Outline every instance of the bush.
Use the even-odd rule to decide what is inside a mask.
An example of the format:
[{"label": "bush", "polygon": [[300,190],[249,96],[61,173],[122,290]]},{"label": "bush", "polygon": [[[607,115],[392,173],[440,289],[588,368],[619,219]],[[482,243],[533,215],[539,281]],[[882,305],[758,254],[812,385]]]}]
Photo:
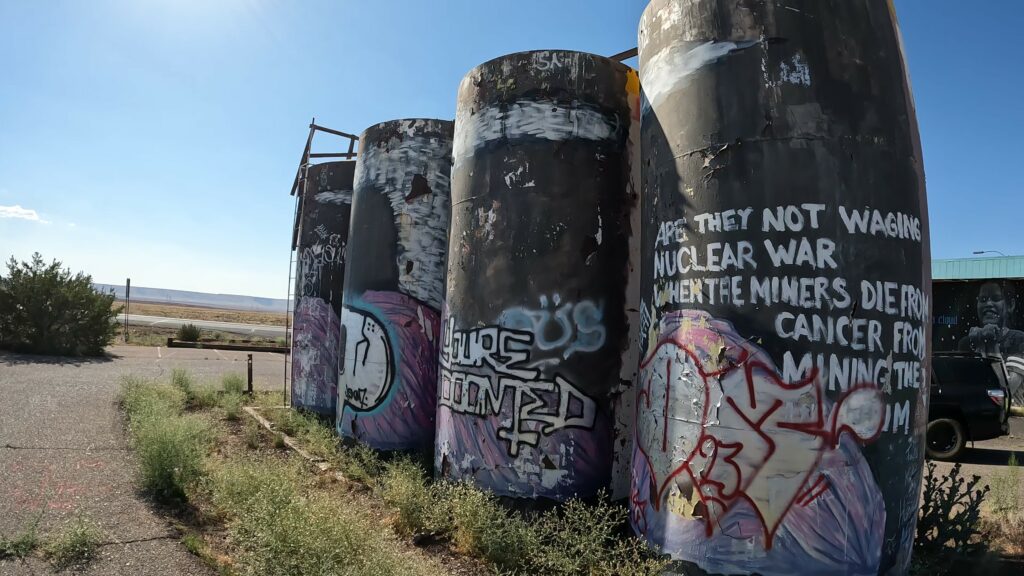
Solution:
[{"label": "bush", "polygon": [[235,393],[224,393],[220,400],[220,406],[225,412],[225,418],[230,421],[236,421],[240,419],[242,409],[244,402],[244,398],[241,394]]},{"label": "bush", "polygon": [[262,445],[262,426],[253,420],[250,420],[246,425],[244,435],[246,445],[249,449],[256,450]]},{"label": "bush", "polygon": [[202,410],[212,408],[218,405],[219,401],[219,395],[217,390],[210,386],[198,386],[193,390],[188,402],[188,408],[196,410]]},{"label": "bush", "polygon": [[39,513],[27,528],[19,534],[11,538],[0,537],[0,560],[10,557],[22,559],[26,557],[30,554],[39,546],[38,527],[42,517],[42,513]]},{"label": "bush", "polygon": [[214,407],[219,404],[217,391],[212,387],[204,385],[197,385],[193,376],[185,369],[176,368],[172,370],[171,381],[172,385],[183,393],[185,398],[185,404],[189,409],[200,410]]},{"label": "bush", "polygon": [[229,393],[241,394],[242,392],[246,390],[247,385],[245,380],[239,373],[227,373],[222,378],[222,388],[224,392]]},{"label": "bush", "polygon": [[942,554],[948,552],[959,554],[984,552],[984,542],[978,542],[980,513],[983,501],[990,488],[986,485],[981,489],[975,489],[981,478],[975,474],[969,482],[960,476],[961,464],[955,464],[949,475],[938,480],[935,473],[936,464],[928,461],[923,497],[915,542],[915,551],[928,555]]},{"label": "bush", "polygon": [[102,543],[103,534],[96,526],[79,516],[60,534],[46,545],[45,550],[46,555],[54,566],[61,569],[74,565],[80,565],[89,561],[94,557],[97,547]]},{"label": "bush", "polygon": [[404,535],[416,537],[420,536],[446,534],[452,531],[451,511],[439,494],[438,485],[429,483],[426,474],[420,466],[406,458],[401,458],[386,465],[385,472],[379,483],[379,490],[383,501],[397,512],[393,523],[397,532]]},{"label": "bush", "polygon": [[121,308],[113,308],[114,295],[101,293],[94,289],[91,276],[82,273],[72,274],[70,269],[63,269],[57,260],[47,264],[37,252],[30,262],[18,262],[12,257],[7,265],[8,275],[0,277],[0,347],[37,354],[84,356],[99,356],[115,336],[118,327],[114,321]]},{"label": "bush", "polygon": [[180,390],[185,394],[187,399],[192,395],[195,384],[194,380],[190,373],[186,370],[181,368],[173,368],[171,375],[171,381],[172,385]]},{"label": "bush", "polygon": [[132,440],[140,465],[140,482],[143,490],[153,496],[155,500],[166,503],[179,503],[187,499],[187,490],[203,476],[203,459],[212,440],[212,431],[208,422],[195,415],[182,415],[186,402],[186,395],[179,386],[162,386],[131,378],[125,378],[121,402],[128,416]]},{"label": "bush", "polygon": [[142,378],[131,376],[124,376],[122,380],[120,403],[128,418],[131,426],[144,421],[160,417],[171,417],[179,415],[186,407],[187,397],[179,388],[166,386],[159,386]]},{"label": "bush", "polygon": [[193,324],[189,323],[178,328],[176,336],[178,340],[189,342],[198,342],[201,336],[201,329]]},{"label": "bush", "polygon": [[992,487],[992,510],[999,518],[1006,518],[1015,513],[1021,511],[1021,506],[1019,492],[1020,480],[1020,468],[1015,454],[1011,454],[1008,460],[1006,470],[998,474],[993,478]]},{"label": "bush", "polygon": [[227,462],[214,471],[211,478],[211,500],[226,519],[233,543],[239,548],[239,573],[250,575],[308,575],[341,574],[356,576],[379,576],[399,574],[442,574],[437,567],[402,553],[393,535],[380,529],[366,505],[357,500],[341,500],[330,494],[308,492],[303,471],[297,464],[273,459],[258,461],[240,459]]}]

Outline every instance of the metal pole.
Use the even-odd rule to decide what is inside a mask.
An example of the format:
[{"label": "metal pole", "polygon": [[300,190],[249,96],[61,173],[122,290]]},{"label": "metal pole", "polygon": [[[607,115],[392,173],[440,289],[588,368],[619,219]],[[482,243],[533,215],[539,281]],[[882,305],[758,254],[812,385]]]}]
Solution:
[{"label": "metal pole", "polygon": [[247,356],[247,391],[250,396],[254,395],[253,394],[253,354],[249,353]]},{"label": "metal pole", "polygon": [[124,338],[126,344],[129,340],[129,332],[128,334],[129,322],[130,298],[130,278],[127,278],[126,281],[125,304],[125,315]]}]

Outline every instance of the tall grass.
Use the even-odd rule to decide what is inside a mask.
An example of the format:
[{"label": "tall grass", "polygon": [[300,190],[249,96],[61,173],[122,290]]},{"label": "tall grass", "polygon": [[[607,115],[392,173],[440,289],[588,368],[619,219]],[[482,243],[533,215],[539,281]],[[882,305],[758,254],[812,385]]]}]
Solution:
[{"label": "tall grass", "polygon": [[[390,527],[382,524],[372,507],[373,498],[341,498],[317,484],[317,478],[296,461],[275,456],[256,458],[253,452],[226,460],[208,457],[212,436],[211,425],[199,415],[188,413],[196,387],[188,374],[174,373],[171,387],[126,378],[122,398],[140,463],[143,487],[158,499],[173,502],[192,496],[226,522],[233,547],[239,552],[237,566],[239,574],[375,576],[389,574],[441,574],[439,568],[419,555],[403,553],[394,532],[414,538],[426,536],[449,542],[456,551],[484,560],[496,573],[509,574],[652,576],[661,573],[667,564],[638,539],[621,537],[627,511],[604,500],[594,505],[571,501],[558,511],[526,515],[511,512],[493,495],[466,484],[434,483],[422,465],[406,457],[385,459],[363,445],[341,447],[332,426],[311,415],[288,410],[264,410],[279,430],[296,438],[308,452],[332,462],[349,480],[365,484],[391,514]],[[225,377],[220,405],[231,418],[241,397]],[[262,435],[258,429],[244,431],[247,445],[258,448]]]},{"label": "tall grass", "polygon": [[304,413],[289,409],[265,410],[265,415],[274,423],[276,428],[282,433],[296,438],[310,454],[319,458],[336,463],[340,463],[339,440],[333,427],[323,422],[315,415]]},{"label": "tall grass", "polygon": [[221,381],[223,392],[228,393],[241,394],[246,388],[246,381],[239,373],[228,373],[223,376]]},{"label": "tall grass", "polygon": [[466,484],[430,483],[423,469],[406,458],[388,463],[377,485],[382,499],[396,513],[393,521],[398,532],[407,535],[432,535],[449,540],[457,551],[483,559],[500,571],[515,574],[571,575],[584,574],[596,576],[660,574],[668,564],[638,539],[621,537],[619,533],[626,521],[626,510],[603,499],[594,505],[575,500],[569,501],[559,510],[537,515],[521,515],[509,511],[492,495]]},{"label": "tall grass", "polygon": [[443,574],[437,566],[415,556],[402,554],[394,536],[382,530],[370,511],[355,500],[341,500],[328,494],[305,490],[308,476],[297,464],[273,459],[252,461],[239,459],[226,462],[213,473],[210,484],[212,501],[228,520],[227,525],[233,541],[240,551],[241,573],[248,575],[283,575],[296,576],[341,574],[355,576],[379,576],[403,574],[433,576]]},{"label": "tall grass", "polygon": [[123,380],[121,402],[128,418],[131,440],[139,461],[140,469],[139,476],[141,488],[161,503],[179,503],[186,500],[188,488],[202,476],[203,460],[214,437],[210,424],[199,415],[182,414],[187,403],[185,388],[177,380],[174,386],[162,386],[132,377]]}]

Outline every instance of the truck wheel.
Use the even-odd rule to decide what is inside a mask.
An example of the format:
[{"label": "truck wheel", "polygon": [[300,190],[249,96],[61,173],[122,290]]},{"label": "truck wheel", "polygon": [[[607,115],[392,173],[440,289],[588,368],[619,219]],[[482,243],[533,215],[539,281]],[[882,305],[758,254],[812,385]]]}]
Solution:
[{"label": "truck wheel", "polygon": [[964,426],[958,420],[950,418],[942,418],[930,421],[927,427],[926,452],[929,458],[940,460],[955,460],[965,448],[967,440]]}]

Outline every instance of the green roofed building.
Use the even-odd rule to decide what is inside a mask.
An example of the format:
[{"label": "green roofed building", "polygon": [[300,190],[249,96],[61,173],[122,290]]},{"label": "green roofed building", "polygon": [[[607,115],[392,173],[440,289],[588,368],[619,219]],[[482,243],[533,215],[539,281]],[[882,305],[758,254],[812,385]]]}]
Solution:
[{"label": "green roofed building", "polygon": [[974,351],[982,354],[1003,356],[1010,375],[1010,390],[1014,405],[1024,405],[1024,256],[1004,256],[933,260],[933,328],[932,339],[933,351]]}]

